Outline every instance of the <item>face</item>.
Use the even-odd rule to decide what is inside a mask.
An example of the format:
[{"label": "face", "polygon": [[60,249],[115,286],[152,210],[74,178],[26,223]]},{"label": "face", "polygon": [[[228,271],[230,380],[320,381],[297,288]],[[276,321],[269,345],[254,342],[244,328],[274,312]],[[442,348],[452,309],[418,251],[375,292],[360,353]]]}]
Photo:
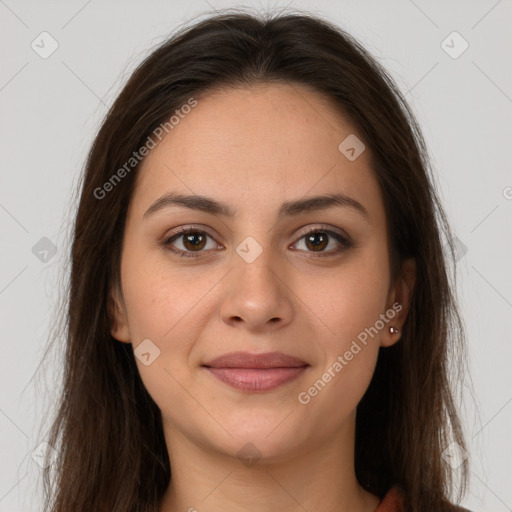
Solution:
[{"label": "face", "polygon": [[[367,147],[355,160],[350,150],[339,150],[340,143],[357,132],[326,98],[303,87],[282,84],[212,92],[197,99],[198,103],[143,160],[127,216],[121,263],[121,290],[112,293],[115,310],[111,333],[118,341],[132,343],[142,381],[161,411],[167,440],[183,438],[217,453],[234,455],[250,441],[264,458],[277,460],[326,442],[353,421],[356,407],[369,385],[376,363],[379,347],[394,344],[399,336],[389,333],[389,326],[402,327],[407,300],[403,281],[391,282],[384,206]],[[216,358],[236,351],[255,355],[280,352],[296,360],[270,358],[266,363],[281,369],[261,369],[255,361],[222,360],[215,369],[204,366]],[[158,200],[166,195],[205,196],[207,200]],[[310,198],[338,195],[338,201]]]}]

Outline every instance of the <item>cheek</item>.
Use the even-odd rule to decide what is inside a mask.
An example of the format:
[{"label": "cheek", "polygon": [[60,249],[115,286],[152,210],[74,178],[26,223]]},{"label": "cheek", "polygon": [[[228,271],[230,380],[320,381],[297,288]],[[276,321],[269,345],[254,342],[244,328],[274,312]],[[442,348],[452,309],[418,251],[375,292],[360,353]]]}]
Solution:
[{"label": "cheek", "polygon": [[[188,387],[189,373],[189,354],[204,328],[206,320],[212,313],[213,304],[209,291],[219,279],[212,276],[194,276],[189,272],[171,270],[171,266],[165,262],[165,258],[127,252],[122,265],[123,292],[128,315],[129,326],[137,367],[144,386],[160,409],[168,411],[173,410],[177,404],[188,403],[190,398],[184,390]],[[138,349],[142,341],[146,347],[143,351]],[[139,357],[141,353],[150,353],[149,357]]]},{"label": "cheek", "polygon": [[303,273],[297,281],[298,295],[304,302],[319,326],[325,333],[329,351],[340,349],[340,345],[355,338],[358,334],[374,325],[385,311],[389,285],[388,258],[380,249],[380,244],[375,243],[354,252],[340,265],[331,269],[327,272],[323,269]]},{"label": "cheek", "polygon": [[[132,248],[132,252],[127,251],[122,263],[123,292],[128,315],[129,327],[137,364],[141,378],[148,392],[159,406],[163,408],[168,404],[184,399],[182,385],[187,386],[190,376],[190,353],[216,311],[216,298],[215,287],[221,280],[224,273],[221,269],[204,272],[193,272],[191,267],[180,269],[171,266],[164,256],[157,251],[145,254]],[[143,341],[149,348],[151,364],[146,365],[148,357],[137,358],[138,347]]]},{"label": "cheek", "polygon": [[140,254],[127,252],[127,256],[123,261],[122,271],[123,289],[131,332],[135,342],[147,338],[154,339],[156,343],[172,344],[178,333],[186,335],[175,347],[186,345],[187,338],[192,337],[195,332],[199,332],[208,313],[208,305],[211,301],[209,292],[219,280],[218,271],[195,273],[189,268],[179,269],[170,265],[165,256],[157,251]]},{"label": "cheek", "polygon": [[385,312],[389,281],[388,260],[375,244],[373,248],[367,247],[344,265],[332,270],[328,275],[320,273],[308,275],[307,279],[303,278],[300,293],[312,314],[318,327],[319,336],[316,342],[321,350],[321,363],[309,382],[310,388],[304,389],[303,402],[309,401],[311,406],[331,410],[332,414],[326,423],[334,425],[355,408],[367,389],[373,375],[379,351],[381,332],[389,325],[381,320]]}]

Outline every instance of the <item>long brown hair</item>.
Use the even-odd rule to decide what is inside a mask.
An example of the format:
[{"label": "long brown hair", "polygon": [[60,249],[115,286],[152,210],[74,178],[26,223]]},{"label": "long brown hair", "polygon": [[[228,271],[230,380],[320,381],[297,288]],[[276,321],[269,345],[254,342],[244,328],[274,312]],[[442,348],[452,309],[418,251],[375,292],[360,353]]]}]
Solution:
[{"label": "long brown hair", "polygon": [[80,198],[73,231],[70,280],[66,312],[66,339],[61,397],[46,440],[59,452],[56,461],[44,471],[45,512],[156,512],[172,475],[164,438],[160,410],[148,394],[138,373],[131,344],[119,343],[110,336],[109,291],[120,283],[120,259],[126,215],[139,165],[135,165],[100,198],[98,192],[164,122],[191,98],[216,88],[278,82],[307,86],[333,100],[356,128],[369,149],[385,205],[389,228],[392,274],[398,276],[405,258],[416,259],[416,283],[401,340],[391,348],[381,349],[373,379],[357,410],[355,460],[356,477],[363,487],[381,498],[393,484],[404,489],[408,510],[417,512],[449,510],[456,490],[460,501],[467,485],[467,461],[454,471],[443,461],[442,452],[453,442],[466,449],[455,407],[455,388],[451,379],[464,362],[463,327],[454,298],[455,255],[449,226],[438,198],[424,140],[410,107],[389,75],[354,38],[330,22],[306,13],[287,13],[258,15],[237,10],[210,16],[182,29],[161,45],[137,67],[108,112],[89,152],[80,189]]}]

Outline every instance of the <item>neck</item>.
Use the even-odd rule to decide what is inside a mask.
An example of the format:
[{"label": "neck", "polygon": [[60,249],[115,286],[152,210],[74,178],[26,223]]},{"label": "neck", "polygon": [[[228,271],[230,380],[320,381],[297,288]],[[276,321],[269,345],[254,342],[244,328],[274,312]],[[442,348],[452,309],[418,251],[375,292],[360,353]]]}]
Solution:
[{"label": "neck", "polygon": [[317,445],[306,447],[297,447],[296,453],[263,458],[251,463],[248,459],[244,464],[239,458],[207,448],[191,440],[168,424],[164,426],[171,467],[172,477],[162,501],[160,512],[196,511],[227,512],[244,510],[250,512],[262,512],[270,510],[286,510],[290,512],[303,512],[307,510],[321,510],[325,512],[373,512],[379,504],[379,499],[362,488],[357,481],[354,470],[354,440],[355,414],[340,428],[335,437]]}]

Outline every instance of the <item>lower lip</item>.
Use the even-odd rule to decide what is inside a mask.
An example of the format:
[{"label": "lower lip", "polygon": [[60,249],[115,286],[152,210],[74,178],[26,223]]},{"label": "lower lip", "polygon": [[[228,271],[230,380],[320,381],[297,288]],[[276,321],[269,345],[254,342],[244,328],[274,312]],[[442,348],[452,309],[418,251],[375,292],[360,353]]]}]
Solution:
[{"label": "lower lip", "polygon": [[216,368],[206,367],[210,373],[223,382],[239,390],[252,392],[265,391],[270,391],[295,379],[308,367],[306,365],[301,367],[278,368],[264,369],[226,368]]}]

